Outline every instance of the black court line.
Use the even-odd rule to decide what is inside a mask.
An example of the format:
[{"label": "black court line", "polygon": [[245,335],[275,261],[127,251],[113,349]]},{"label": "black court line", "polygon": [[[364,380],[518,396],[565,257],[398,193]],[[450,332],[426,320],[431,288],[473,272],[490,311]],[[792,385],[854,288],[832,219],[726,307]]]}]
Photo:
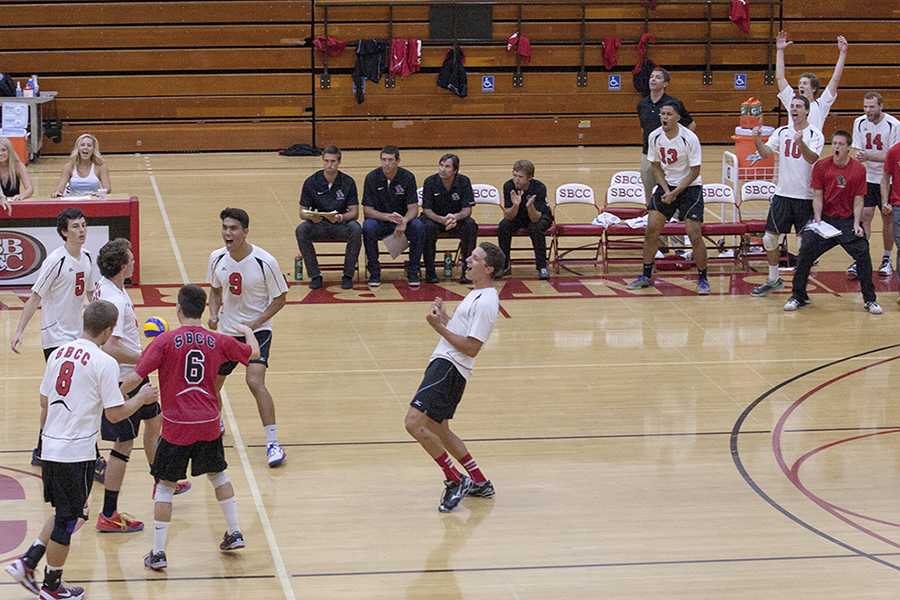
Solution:
[{"label": "black court line", "polygon": [[741,427],[754,409],[770,396],[782,388],[811,374],[825,369],[857,358],[884,351],[900,348],[900,344],[895,344],[862,352],[843,358],[828,362],[800,373],[782,382],[771,388],[758,397],[743,410],[734,425],[730,439],[730,449],[735,466],[739,473],[751,489],[765,501],[789,519],[802,527],[826,540],[860,556],[900,572],[900,565],[884,560],[879,556],[895,556],[897,553],[883,554],[872,554],[834,537],[806,522],[785,508],[764,492],[747,471],[740,456],[738,445],[739,436],[743,433]]},{"label": "black court line", "polygon": [[[465,443],[482,442],[557,441],[633,438],[653,438],[733,435],[733,430],[728,431],[633,433],[609,434],[596,434],[549,436],[530,436],[479,438],[464,438]],[[401,445],[418,443],[414,440],[383,440],[379,441],[312,442],[280,443],[284,447],[296,447],[367,446]],[[784,429],[786,433],[838,432],[849,431],[874,431],[900,428],[900,425],[888,426],[813,428],[800,428]],[[0,450],[0,454],[30,453],[33,449],[7,449]],[[743,435],[764,434],[772,433],[771,429],[741,431]],[[264,448],[267,444],[246,444],[251,448]],[[143,451],[143,447],[135,446],[132,452]],[[224,448],[231,449],[235,447],[231,444],[226,444]],[[110,450],[106,446],[99,450]]]},{"label": "black court line", "polygon": [[[304,573],[294,573],[289,577],[301,579],[337,577],[354,577],[396,575],[412,575],[458,573],[532,571],[549,570],[598,569],[633,567],[708,565],[817,560],[849,559],[861,558],[857,553],[839,554],[798,555],[697,559],[644,561],[633,561],[545,565],[497,566],[430,569]],[[235,580],[276,580],[276,575],[214,575],[208,576],[115,578],[107,579],[66,579],[71,583],[86,584],[156,582]],[[0,581],[0,586],[19,586],[18,582],[8,581]],[[870,556],[900,556],[900,552],[874,554]]]}]

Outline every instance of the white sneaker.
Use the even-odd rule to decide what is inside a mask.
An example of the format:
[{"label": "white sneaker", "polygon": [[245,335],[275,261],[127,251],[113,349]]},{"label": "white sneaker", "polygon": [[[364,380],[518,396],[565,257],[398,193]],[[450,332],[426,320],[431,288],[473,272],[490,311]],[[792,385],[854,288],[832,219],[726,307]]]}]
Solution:
[{"label": "white sneaker", "polygon": [[882,276],[890,276],[893,271],[891,262],[889,257],[883,257],[878,273]]},{"label": "white sneaker", "polygon": [[787,312],[791,312],[796,311],[800,308],[800,301],[792,297],[784,304],[783,310]]},{"label": "white sneaker", "polygon": [[284,463],[286,459],[286,454],[282,447],[277,442],[268,444],[266,450],[268,466],[272,468],[276,467]]},{"label": "white sneaker", "polygon": [[883,310],[877,302],[871,301],[873,302],[868,302],[864,304],[864,309],[871,314],[875,315],[879,315],[883,313]]}]

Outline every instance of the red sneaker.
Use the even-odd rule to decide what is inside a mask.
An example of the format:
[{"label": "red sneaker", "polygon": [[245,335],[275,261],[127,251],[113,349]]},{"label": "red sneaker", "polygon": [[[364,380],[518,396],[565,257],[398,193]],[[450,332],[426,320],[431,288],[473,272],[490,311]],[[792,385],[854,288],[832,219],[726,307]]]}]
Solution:
[{"label": "red sneaker", "polygon": [[99,514],[96,526],[97,530],[102,533],[126,533],[140,531],[144,530],[144,524],[125,513],[119,513],[118,511],[108,518],[101,513]]}]

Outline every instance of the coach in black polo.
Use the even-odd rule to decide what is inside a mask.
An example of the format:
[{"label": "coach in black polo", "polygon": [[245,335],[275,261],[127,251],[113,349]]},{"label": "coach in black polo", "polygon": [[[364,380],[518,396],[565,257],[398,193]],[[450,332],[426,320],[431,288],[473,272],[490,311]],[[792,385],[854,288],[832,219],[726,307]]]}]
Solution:
[{"label": "coach in black polo", "polygon": [[341,288],[351,289],[361,247],[362,229],[358,221],[359,202],[356,184],[352,177],[338,170],[341,159],[341,152],[336,146],[327,146],[322,153],[323,168],[306,179],[300,193],[300,216],[303,220],[294,231],[310,280],[309,286],[313,289],[321,288],[323,283],[313,242],[318,241],[346,241],[345,256]]},{"label": "coach in black polo", "polygon": [[418,220],[418,204],[416,180],[414,174],[399,166],[401,152],[396,147],[386,146],[380,151],[381,166],[370,172],[365,179],[362,205],[364,212],[363,236],[369,274],[368,286],[375,287],[380,285],[380,268],[378,241],[390,235],[405,234],[409,242],[409,260],[407,277],[410,287],[420,287],[418,268],[421,258],[424,237],[422,221]]},{"label": "coach in black polo", "polygon": [[477,241],[477,224],[471,216],[472,208],[475,204],[473,191],[469,177],[459,173],[460,158],[454,154],[445,154],[440,159],[438,172],[428,177],[423,184],[422,199],[422,214],[420,218],[424,225],[424,258],[427,283],[437,283],[438,279],[435,267],[436,243],[438,234],[445,232],[461,241],[462,268],[459,283],[467,284],[472,282],[466,277],[466,260],[475,248]]},{"label": "coach in black polo", "polygon": [[547,267],[546,231],[553,225],[553,215],[547,201],[547,190],[545,185],[534,177],[534,164],[527,160],[517,160],[513,166],[512,179],[505,182],[503,188],[503,203],[501,207],[504,217],[498,225],[498,241],[507,261],[506,269],[498,276],[510,274],[510,254],[513,234],[520,229],[526,229],[532,242],[537,270],[540,279],[545,280],[550,279]]}]

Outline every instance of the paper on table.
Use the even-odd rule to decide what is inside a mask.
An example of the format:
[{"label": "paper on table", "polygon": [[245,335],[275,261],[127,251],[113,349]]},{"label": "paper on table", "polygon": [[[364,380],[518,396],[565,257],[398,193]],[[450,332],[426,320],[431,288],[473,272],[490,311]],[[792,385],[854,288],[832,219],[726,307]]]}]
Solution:
[{"label": "paper on table", "polygon": [[392,234],[384,238],[383,241],[392,258],[396,259],[408,246],[409,244],[405,234],[397,235]]},{"label": "paper on table", "polygon": [[825,221],[820,221],[818,222],[811,222],[806,225],[804,229],[812,231],[824,239],[832,238],[841,235],[842,232],[838,229]]}]

